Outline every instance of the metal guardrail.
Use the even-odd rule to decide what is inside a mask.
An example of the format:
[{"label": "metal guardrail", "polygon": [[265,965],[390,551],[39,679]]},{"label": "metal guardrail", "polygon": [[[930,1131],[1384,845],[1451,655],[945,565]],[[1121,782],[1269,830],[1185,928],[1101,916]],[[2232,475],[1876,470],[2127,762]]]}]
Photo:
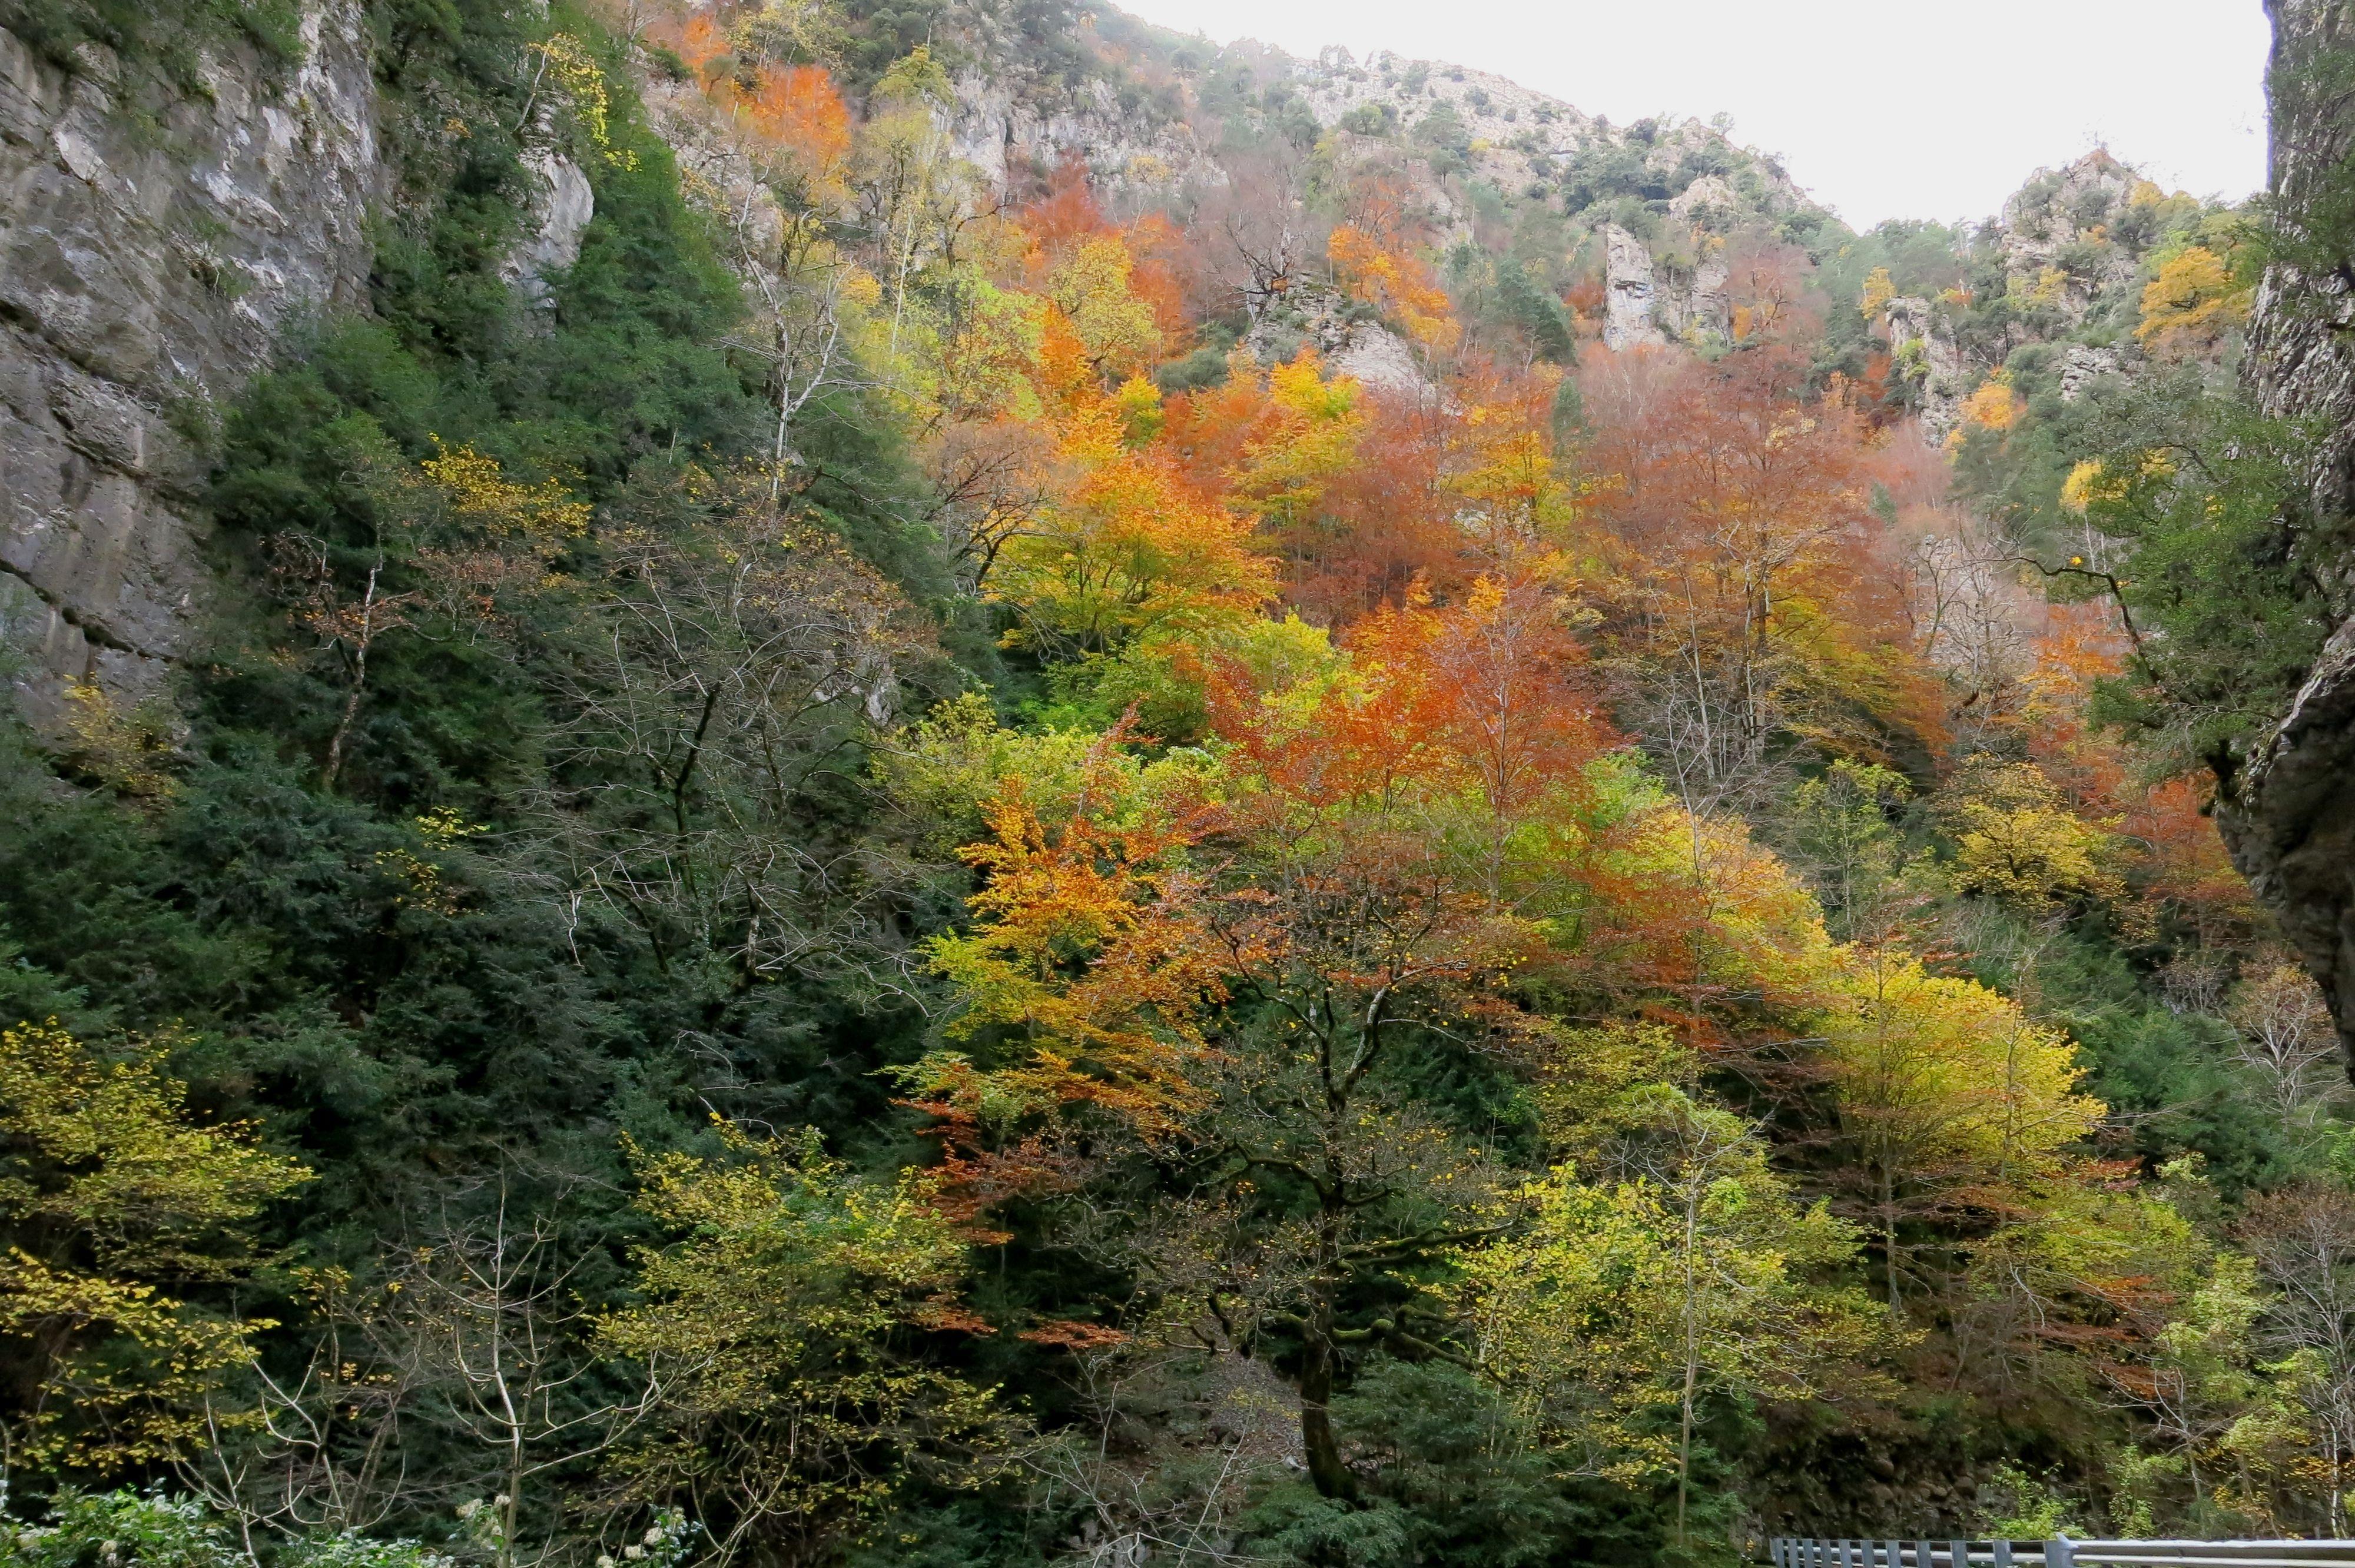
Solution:
[{"label": "metal guardrail", "polygon": [[2330,1564],[2355,1565],[2355,1541],[2078,1541],[2063,1537],[2047,1541],[1944,1541],[1773,1539],[1768,1547],[1774,1568],[2318,1568]]}]

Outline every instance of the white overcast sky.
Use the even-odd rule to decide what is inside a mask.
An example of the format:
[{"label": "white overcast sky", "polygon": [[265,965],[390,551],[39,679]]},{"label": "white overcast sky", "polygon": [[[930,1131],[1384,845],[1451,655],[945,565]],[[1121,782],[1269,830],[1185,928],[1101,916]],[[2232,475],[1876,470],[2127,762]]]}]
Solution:
[{"label": "white overcast sky", "polygon": [[2037,167],[2062,164],[2099,143],[2169,187],[2239,198],[2262,185],[2264,150],[2262,75],[2269,34],[2258,0],[1115,0],[1162,26],[1225,41],[1252,37],[1304,57],[1337,43],[1361,58],[1380,48],[1494,72],[1623,124],[1647,114],[1732,115],[1737,141],[1784,156],[1796,180],[1859,228],[1890,217],[1985,218]]}]

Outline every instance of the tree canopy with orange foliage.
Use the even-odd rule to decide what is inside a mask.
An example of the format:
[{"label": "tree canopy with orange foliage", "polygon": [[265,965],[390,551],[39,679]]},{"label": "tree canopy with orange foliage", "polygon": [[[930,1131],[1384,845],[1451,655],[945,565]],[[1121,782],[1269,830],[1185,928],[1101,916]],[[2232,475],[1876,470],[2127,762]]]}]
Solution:
[{"label": "tree canopy with orange foliage", "polygon": [[[806,1568],[1731,1563],[1750,1536],[1832,1531],[2344,1535],[2355,1363],[2335,1285],[2355,1230],[2355,1101],[2331,1064],[2330,1003],[2234,868],[2210,821],[2337,622],[2291,484],[2327,433],[2244,406],[2250,284],[2286,238],[2094,154],[2032,179],[1992,224],[1846,226],[1719,122],[1597,120],[1467,69],[1181,37],[1074,1],[579,0],[555,6],[432,4],[372,9],[384,207],[362,312],[332,302],[208,429],[211,604],[199,643],[130,647],[182,613],[52,617],[21,673],[35,723],[0,742],[0,1273],[23,1376],[0,1385],[4,1550],[50,1565],[143,1562]],[[27,493],[63,528],[123,489],[72,460]],[[226,125],[275,22],[235,48],[192,26]],[[34,69],[96,85],[107,58],[52,17]],[[124,44],[112,58],[144,91],[184,73]]]}]

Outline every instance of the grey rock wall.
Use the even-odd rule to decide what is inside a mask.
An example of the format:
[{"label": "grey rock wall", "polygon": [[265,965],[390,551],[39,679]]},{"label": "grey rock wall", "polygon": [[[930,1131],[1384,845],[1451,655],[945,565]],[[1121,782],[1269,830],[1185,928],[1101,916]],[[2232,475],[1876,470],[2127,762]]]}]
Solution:
[{"label": "grey rock wall", "polygon": [[[2247,756],[2221,762],[2217,821],[2234,862],[2290,938],[2329,1002],[2350,1066],[2355,1068],[2355,618],[2338,626],[2285,720]],[[2353,259],[2343,255],[2336,268],[2310,270],[2286,260],[2268,268],[2253,313],[2244,366],[2251,390],[2266,413],[2316,418],[2328,433],[2310,455],[2307,489],[2285,520],[2320,558],[2336,556],[2342,574],[2355,556],[2355,294],[2347,282]],[[2282,90],[2324,58],[2355,49],[2355,6],[2347,0],[2267,0],[2275,24],[2271,184],[2278,208],[2290,225],[2355,150],[2355,122],[2338,93]]]},{"label": "grey rock wall", "polygon": [[302,313],[363,301],[370,253],[366,217],[380,177],[374,89],[361,23],[352,0],[321,0],[305,19],[302,59],[273,64],[242,49],[204,62],[202,92],[185,92],[91,45],[67,71],[0,27],[0,633],[24,706],[38,725],[55,721],[67,683],[89,680],[134,696],[152,689],[195,642],[207,585],[204,529],[198,512],[206,411],[267,363],[281,331]]},{"label": "grey rock wall", "polygon": [[551,308],[554,302],[548,278],[570,267],[579,260],[584,233],[595,212],[594,192],[585,171],[570,157],[545,146],[526,151],[522,160],[530,188],[527,231],[502,270],[502,276],[533,305]]},{"label": "grey rock wall", "polygon": [[1640,238],[1616,224],[1604,225],[1605,294],[1604,344],[1614,350],[1668,342],[1730,341],[1732,326],[1732,302],[1728,266],[1708,234],[1696,227],[1693,238],[1704,255],[1688,269],[1662,265]]},{"label": "grey rock wall", "polygon": [[1951,333],[1938,318],[1929,300],[1915,296],[1902,296],[1888,301],[1883,316],[1891,350],[1921,382],[1921,423],[1933,442],[1943,441],[1959,422],[1961,404],[1971,385],[1971,369]]},{"label": "grey rock wall", "polygon": [[1329,375],[1349,376],[1376,392],[1420,403],[1440,397],[1440,390],[1427,376],[1409,342],[1377,323],[1357,318],[1341,292],[1322,285],[1305,284],[1287,291],[1280,304],[1263,310],[1245,342],[1263,366],[1290,361],[1304,346],[1316,349]]},{"label": "grey rock wall", "polygon": [[975,71],[956,82],[957,109],[948,128],[952,154],[975,167],[989,188],[1004,189],[1023,163],[1048,171],[1070,160],[1085,165],[1094,185],[1116,199],[1132,193],[1146,200],[1160,199],[1189,182],[1223,184],[1226,174],[1207,155],[1183,121],[1167,121],[1124,110],[1109,84],[1100,81],[1039,97],[1015,85]]}]

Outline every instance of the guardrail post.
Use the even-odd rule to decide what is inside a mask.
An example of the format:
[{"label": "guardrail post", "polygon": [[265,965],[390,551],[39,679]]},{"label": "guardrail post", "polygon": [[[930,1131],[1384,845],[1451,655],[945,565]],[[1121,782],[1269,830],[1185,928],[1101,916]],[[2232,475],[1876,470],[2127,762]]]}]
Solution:
[{"label": "guardrail post", "polygon": [[2075,1541],[2062,1533],[2042,1542],[1906,1540],[1856,1538],[1771,1537],[1767,1542],[1770,1568],[2355,1568],[2355,1541]]}]

